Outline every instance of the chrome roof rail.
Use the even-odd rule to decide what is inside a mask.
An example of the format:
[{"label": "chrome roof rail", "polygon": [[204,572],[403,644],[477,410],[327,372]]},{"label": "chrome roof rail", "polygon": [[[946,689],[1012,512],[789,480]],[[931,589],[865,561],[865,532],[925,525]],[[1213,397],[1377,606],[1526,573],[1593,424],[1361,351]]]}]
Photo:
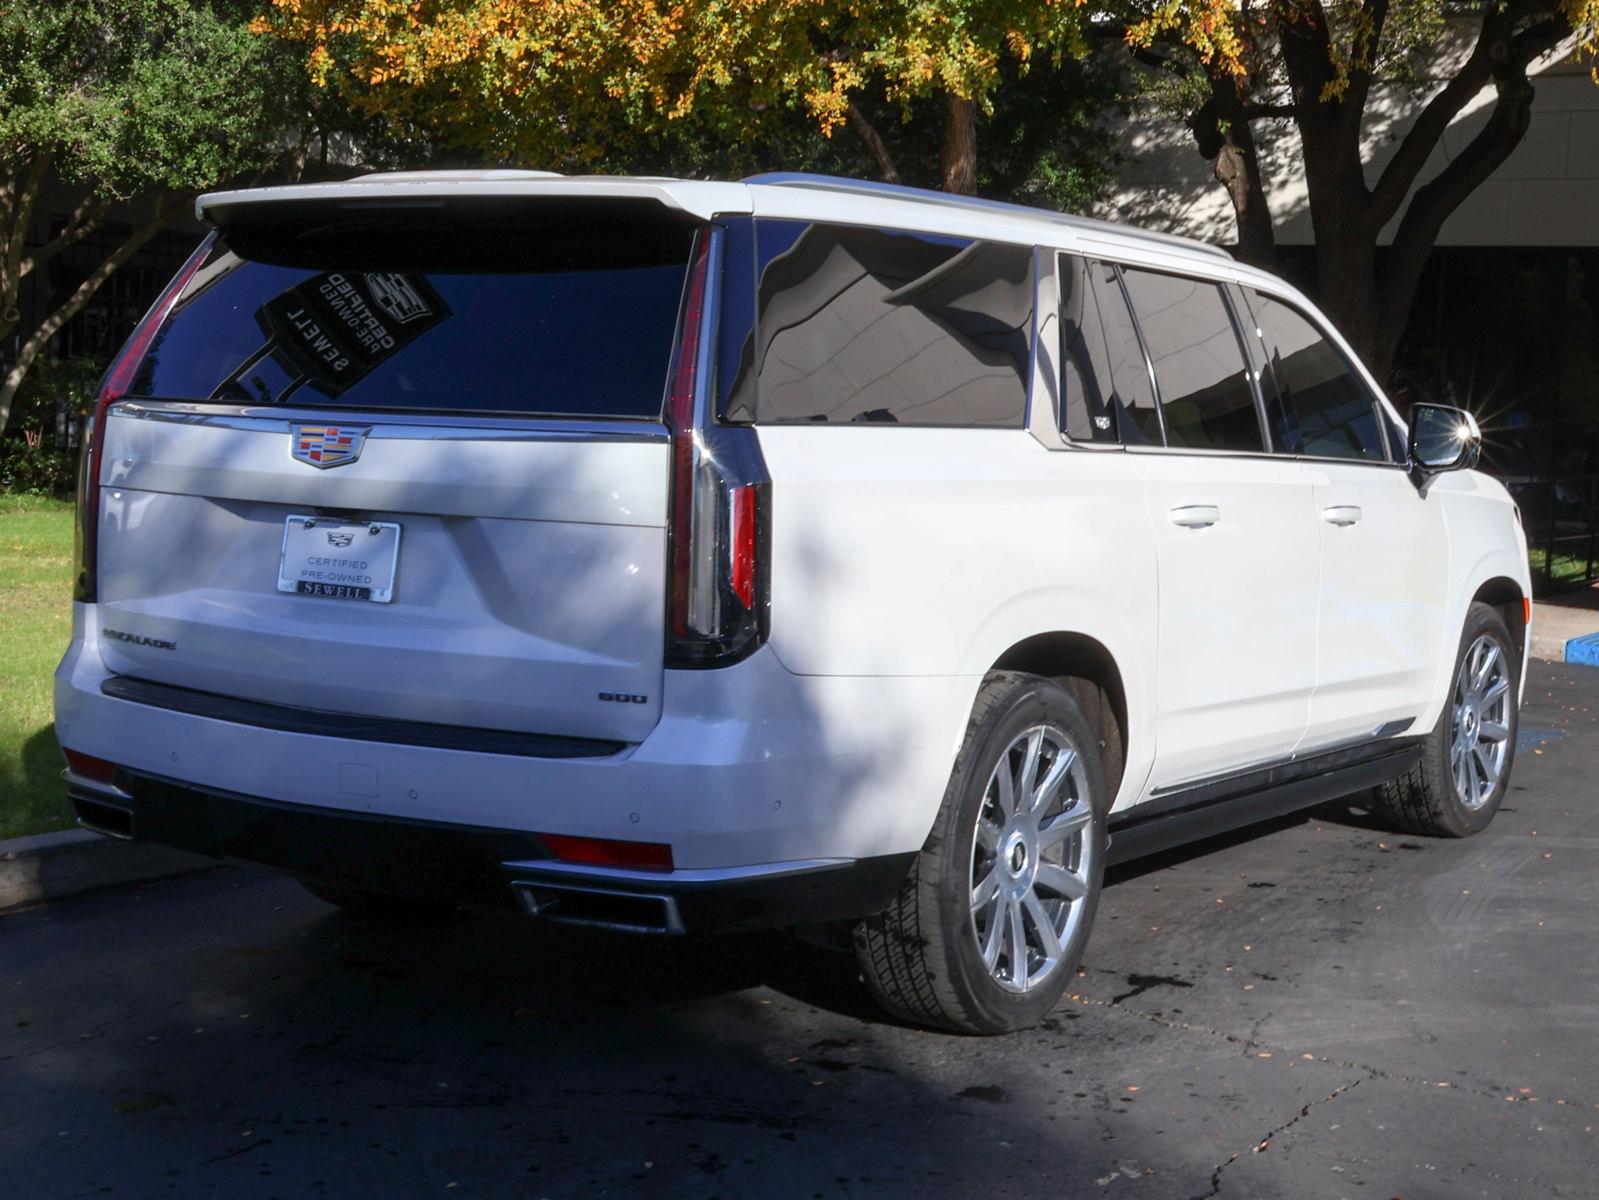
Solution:
[{"label": "chrome roof rail", "polygon": [[910,186],[799,172],[778,172],[747,177],[740,182],[748,185],[808,188],[824,191],[875,196],[977,211],[995,212],[1063,226],[1088,234],[1110,234],[1177,247],[1233,261],[1232,255],[1222,247],[1179,235],[1151,230],[1014,203],[960,195]]}]

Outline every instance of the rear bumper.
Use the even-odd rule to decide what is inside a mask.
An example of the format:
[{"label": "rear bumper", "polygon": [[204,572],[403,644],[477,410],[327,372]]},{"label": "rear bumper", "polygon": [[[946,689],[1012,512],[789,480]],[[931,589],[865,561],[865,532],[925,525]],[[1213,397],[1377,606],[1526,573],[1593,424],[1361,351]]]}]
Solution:
[{"label": "rear bumper", "polygon": [[587,867],[555,860],[535,833],[346,812],[194,788],[174,780],[119,770],[110,786],[67,775],[67,783],[81,824],[112,836],[153,841],[214,857],[247,861],[318,879],[400,896],[485,907],[520,905],[538,918],[645,933],[683,934],[813,923],[861,916],[889,905],[915,854],[760,864],[743,867],[656,872]]},{"label": "rear bumper", "polygon": [[[77,605],[74,640],[55,676],[57,735],[65,747],[115,764],[131,777],[159,780],[189,791],[354,823],[339,828],[362,829],[364,871],[391,885],[414,876],[404,865],[385,874],[381,862],[450,857],[433,844],[488,846],[466,855],[474,863],[492,862],[493,892],[502,881],[501,864],[542,862],[541,833],[668,844],[684,893],[721,890],[741,871],[777,864],[810,864],[823,875],[836,863],[886,860],[920,851],[937,810],[978,681],[969,678],[809,677],[789,673],[768,646],[738,665],[712,671],[664,671],[662,717],[644,741],[619,748],[546,744],[552,739],[438,742],[438,727],[366,729],[346,718],[287,721],[282,710],[261,714],[250,703],[177,705],[170,687],[152,703],[107,672],[99,651],[92,606]],[[245,840],[234,839],[201,850],[272,862]],[[152,812],[141,798],[142,836],[155,837]],[[298,860],[279,864],[312,873],[322,866]],[[388,829],[435,832],[419,840]],[[765,889],[744,878],[737,891]],[[299,848],[313,836],[284,836]],[[319,693],[308,683],[307,704],[315,705]],[[271,828],[290,828],[286,815]]]}]

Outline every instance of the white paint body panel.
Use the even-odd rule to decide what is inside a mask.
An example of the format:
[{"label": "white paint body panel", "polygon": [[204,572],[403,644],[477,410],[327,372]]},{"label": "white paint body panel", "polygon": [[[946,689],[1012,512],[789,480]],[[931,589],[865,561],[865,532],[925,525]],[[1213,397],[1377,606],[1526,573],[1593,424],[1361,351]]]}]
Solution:
[{"label": "white paint body panel", "polygon": [[[1152,787],[1164,788],[1291,755],[1305,733],[1316,676],[1316,600],[1319,569],[1317,532],[1303,466],[1293,459],[1150,451],[1127,454],[1142,481],[1146,511],[1159,563],[1158,669],[1154,703],[1157,755]],[[1187,528],[1174,523],[1173,510],[1193,507],[1215,510],[1215,524]]]},{"label": "white paint body panel", "polygon": [[[1380,725],[1415,718],[1430,705],[1436,681],[1451,583],[1450,541],[1447,534],[1444,498],[1434,493],[1424,498],[1403,471],[1392,467],[1319,461],[1304,464],[1313,491],[1322,567],[1318,603],[1317,679],[1304,746],[1308,750],[1371,736]],[[1333,524],[1326,515],[1328,509],[1358,510],[1358,518],[1349,524]]]}]

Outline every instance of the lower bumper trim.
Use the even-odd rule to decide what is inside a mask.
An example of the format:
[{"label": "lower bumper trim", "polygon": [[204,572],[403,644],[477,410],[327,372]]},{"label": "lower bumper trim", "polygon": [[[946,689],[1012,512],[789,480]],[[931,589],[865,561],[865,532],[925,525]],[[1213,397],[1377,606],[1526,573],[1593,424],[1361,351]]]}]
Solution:
[{"label": "lower bumper trim", "polygon": [[[713,869],[662,872],[628,871],[556,861],[536,833],[406,818],[291,803],[212,790],[123,769],[118,771],[112,788],[69,787],[75,806],[90,814],[89,827],[220,858],[237,859],[375,892],[481,907],[521,907],[537,917],[639,932],[678,934],[816,923],[870,915],[890,904],[916,856],[914,852],[861,859],[825,859]],[[107,806],[118,809],[117,820],[108,822]]]}]

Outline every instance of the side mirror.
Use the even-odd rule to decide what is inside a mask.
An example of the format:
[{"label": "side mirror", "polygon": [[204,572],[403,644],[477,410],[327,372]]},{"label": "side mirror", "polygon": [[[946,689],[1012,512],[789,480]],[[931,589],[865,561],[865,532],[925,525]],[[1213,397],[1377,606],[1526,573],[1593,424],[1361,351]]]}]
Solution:
[{"label": "side mirror", "polygon": [[1481,432],[1472,414],[1460,408],[1430,403],[1417,403],[1411,407],[1409,415],[1409,453],[1411,472],[1420,486],[1432,476],[1442,472],[1473,468],[1479,460],[1481,447]]}]

